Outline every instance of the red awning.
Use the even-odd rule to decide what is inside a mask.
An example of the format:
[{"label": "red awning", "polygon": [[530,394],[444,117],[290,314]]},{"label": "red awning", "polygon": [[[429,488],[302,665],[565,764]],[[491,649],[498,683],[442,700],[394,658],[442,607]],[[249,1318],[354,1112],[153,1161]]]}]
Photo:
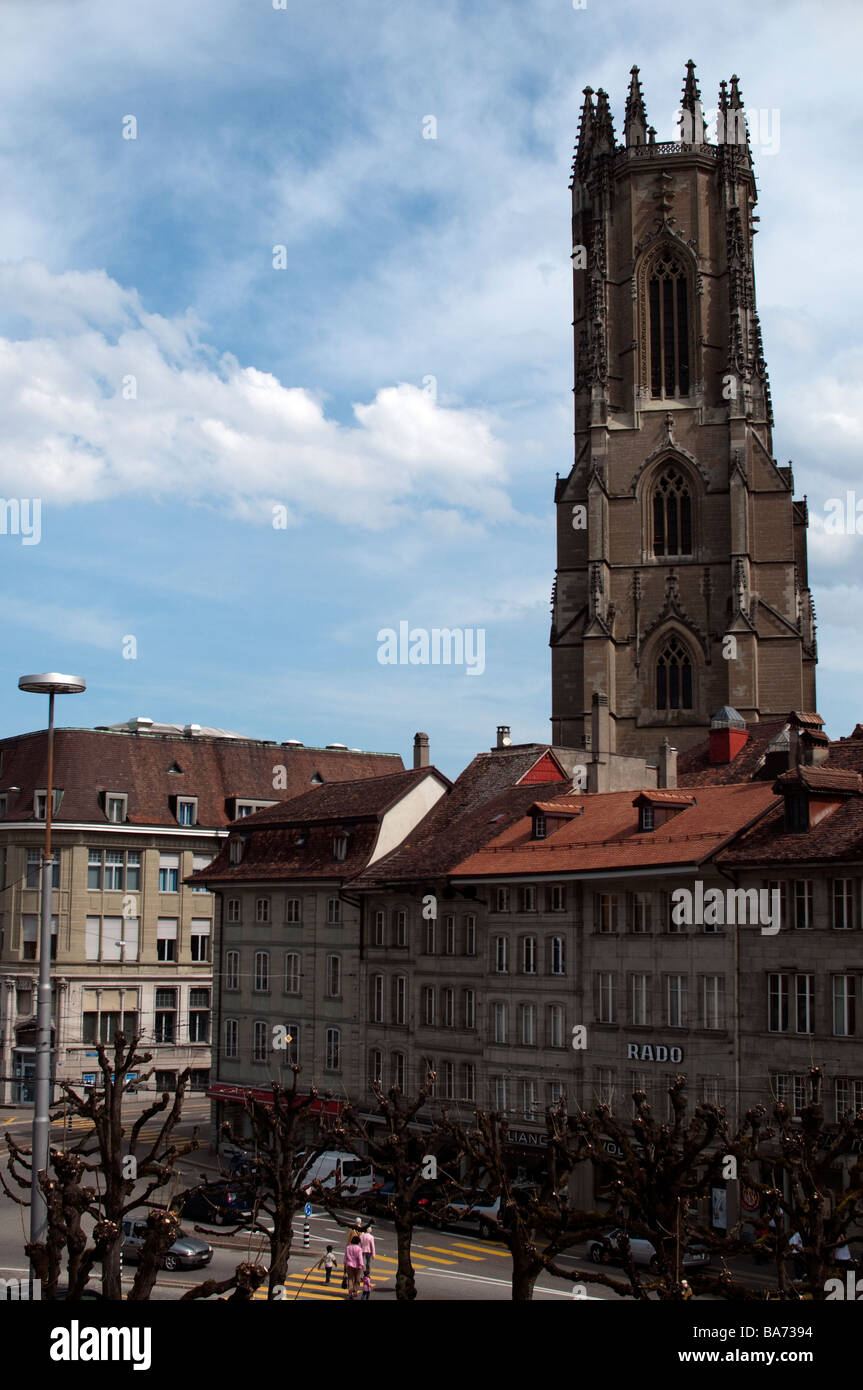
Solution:
[{"label": "red awning", "polygon": [[[257,1102],[266,1105],[273,1105],[273,1091],[268,1089],[245,1087],[224,1083],[214,1082],[206,1093],[209,1098],[242,1104],[248,1095]],[[342,1102],[320,1098],[314,1101],[311,1107],[312,1113],[338,1114],[344,1106]],[[297,1102],[305,1101],[307,1096],[298,1094]]]}]

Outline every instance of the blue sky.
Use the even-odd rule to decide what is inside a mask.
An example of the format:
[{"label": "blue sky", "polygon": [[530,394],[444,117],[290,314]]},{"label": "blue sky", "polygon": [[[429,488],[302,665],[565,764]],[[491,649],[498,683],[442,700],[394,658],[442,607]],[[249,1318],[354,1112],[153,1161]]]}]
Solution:
[{"label": "blue sky", "polygon": [[[0,535],[0,612],[4,632],[0,714],[3,736],[44,723],[32,699],[15,689],[19,673],[55,668],[85,675],[89,692],[64,703],[60,722],[93,725],[132,717],[217,725],[260,737],[398,751],[408,759],[414,730],[429,731],[433,760],[451,776],[507,722],[516,741],[549,736],[548,622],[554,563],[553,475],[570,469],[572,377],[569,172],[584,85],[607,88],[620,134],[629,68],[639,64],[650,121],[670,139],[687,58],[695,59],[706,107],[714,104],[719,80],[738,72],[747,108],[780,111],[779,150],[755,155],[760,195],[756,280],[776,417],[775,456],[794,460],[796,493],[810,497],[810,567],[819,622],[819,709],[835,737],[863,718],[857,683],[863,670],[863,539],[824,533],[825,500],[863,486],[859,461],[863,436],[859,46],[862,15],[855,3],[688,6],[620,0],[436,3],[331,0],[274,11],[271,0],[210,0],[205,4],[44,0],[4,5],[0,19],[0,400],[0,493],[43,499],[41,543]],[[378,629],[411,625],[486,629],[486,671],[377,664]],[[273,529],[273,507],[286,508],[287,527]],[[438,138],[423,139],[423,118],[432,115]],[[285,246],[285,269],[273,268],[273,246]],[[131,114],[138,138],[122,138]],[[122,657],[130,634],[138,657]]]}]

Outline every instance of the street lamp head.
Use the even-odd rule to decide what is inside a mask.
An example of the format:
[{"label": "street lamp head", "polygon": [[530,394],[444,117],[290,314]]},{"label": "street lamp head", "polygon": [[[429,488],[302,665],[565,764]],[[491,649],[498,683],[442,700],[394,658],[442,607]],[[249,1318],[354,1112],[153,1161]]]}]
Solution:
[{"label": "street lamp head", "polygon": [[86,682],[81,678],[74,676],[56,673],[41,673],[22,676],[18,682],[19,689],[29,693],[52,694],[69,694],[83,692],[86,688]]}]

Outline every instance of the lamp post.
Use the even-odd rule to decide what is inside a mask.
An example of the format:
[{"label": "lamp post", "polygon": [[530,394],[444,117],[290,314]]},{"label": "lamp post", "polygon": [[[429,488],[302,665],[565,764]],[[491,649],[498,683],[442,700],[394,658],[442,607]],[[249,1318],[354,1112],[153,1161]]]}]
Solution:
[{"label": "lamp post", "polygon": [[22,691],[49,695],[48,766],[45,810],[45,835],[41,877],[41,911],[39,945],[39,971],[37,995],[36,1067],[34,1115],[32,1133],[30,1243],[44,1243],[47,1231],[47,1210],[38,1175],[48,1167],[51,1092],[51,922],[53,858],[51,852],[51,828],[53,804],[53,748],[55,695],[79,693],[86,689],[85,681],[77,677],[55,673],[21,676],[17,685]]}]

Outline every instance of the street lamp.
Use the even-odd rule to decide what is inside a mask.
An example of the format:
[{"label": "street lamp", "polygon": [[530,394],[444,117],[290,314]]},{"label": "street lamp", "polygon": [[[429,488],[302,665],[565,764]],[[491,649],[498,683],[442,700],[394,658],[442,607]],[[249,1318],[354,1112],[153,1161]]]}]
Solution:
[{"label": "street lamp", "polygon": [[55,673],[21,676],[17,685],[23,692],[49,694],[48,767],[45,810],[45,835],[41,879],[41,912],[39,946],[39,973],[37,995],[36,1068],[35,1102],[32,1132],[30,1240],[32,1244],[44,1243],[47,1231],[47,1210],[38,1175],[48,1167],[51,1093],[51,930],[52,882],[51,827],[53,804],[53,748],[55,695],[79,693],[86,689],[86,681],[77,677]]}]

